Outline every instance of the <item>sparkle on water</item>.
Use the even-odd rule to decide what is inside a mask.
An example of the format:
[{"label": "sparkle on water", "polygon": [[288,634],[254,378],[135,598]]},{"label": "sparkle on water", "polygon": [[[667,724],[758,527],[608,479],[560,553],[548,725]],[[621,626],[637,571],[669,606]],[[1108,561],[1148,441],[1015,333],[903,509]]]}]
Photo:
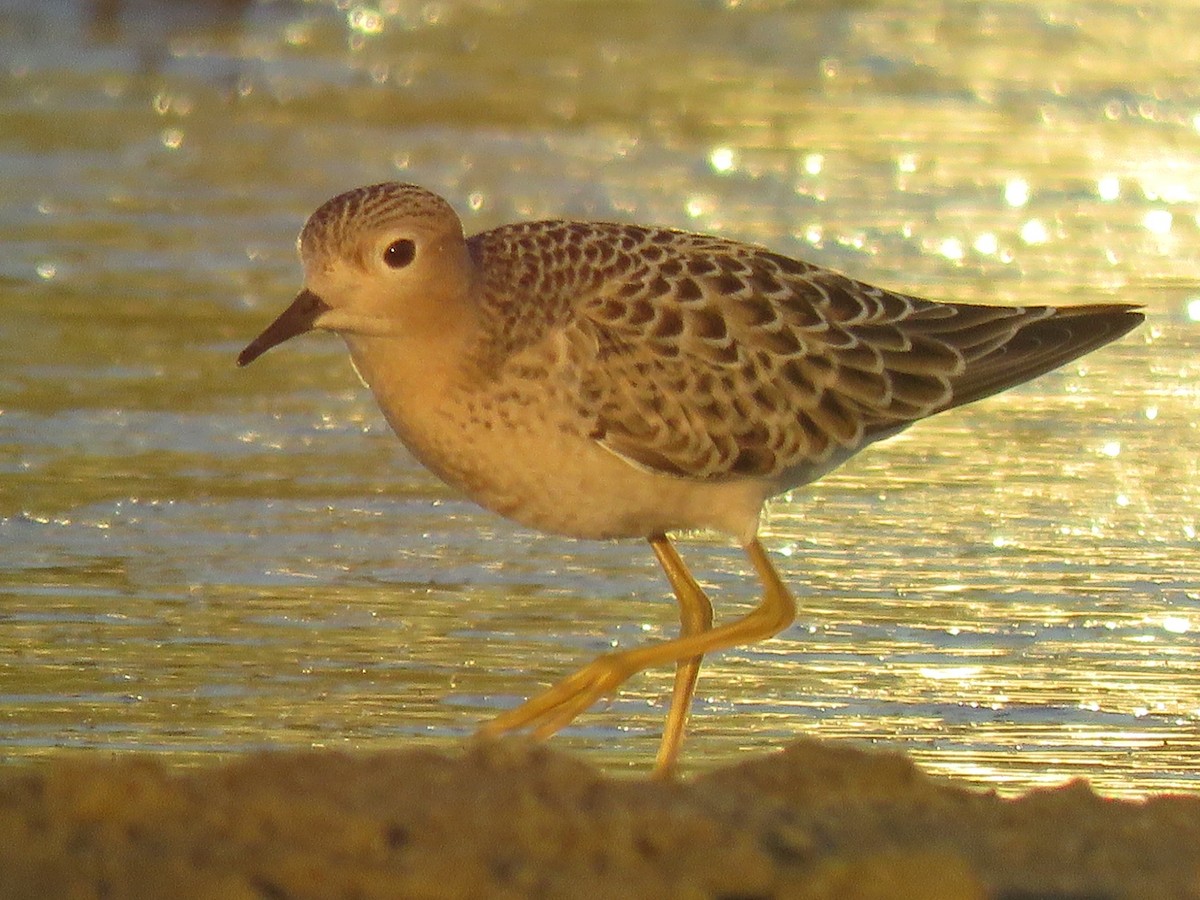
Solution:
[{"label": "sparkle on water", "polygon": [[[803,734],[905,749],[927,768],[1007,791],[1084,774],[1110,794],[1196,788],[1200,725],[1198,250],[1200,161],[1200,6],[1179,0],[1144,7],[1120,2],[662,3],[625,6],[618,18],[602,3],[93,2],[0,3],[0,240],[5,315],[0,331],[0,749],[11,760],[72,748],[157,750],[179,759],[266,746],[453,746],[480,721],[607,649],[670,636],[676,619],[669,593],[645,545],[577,543],[523,532],[455,497],[402,454],[332,338],[296,340],[249,373],[233,370],[233,355],[296,290],[295,232],[313,207],[347,187],[392,178],[416,181],[453,200],[472,231],[517,218],[566,215],[682,226],[752,240],[897,289],[949,300],[1146,303],[1150,320],[1129,338],[1010,394],[928,421],[774,506],[764,534],[802,605],[798,624],[777,639],[708,660],[683,764],[694,770],[767,751]],[[671,673],[649,672],[554,740],[616,769],[648,770]],[[681,547],[726,617],[753,602],[746,561],[724,540],[699,536]]]}]

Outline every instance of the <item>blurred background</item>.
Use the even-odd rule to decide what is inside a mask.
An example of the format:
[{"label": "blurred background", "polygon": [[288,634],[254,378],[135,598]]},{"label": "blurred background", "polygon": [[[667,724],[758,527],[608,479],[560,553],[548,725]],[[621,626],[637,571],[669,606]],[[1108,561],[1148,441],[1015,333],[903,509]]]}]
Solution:
[{"label": "blurred background", "polygon": [[[419,469],[389,432],[334,337],[306,336],[239,372],[233,357],[289,300],[301,282],[293,244],[306,215],[335,192],[388,178],[417,182],[448,197],[471,232],[529,217],[599,218],[717,232],[821,263],[884,286],[939,299],[1007,303],[1135,302],[1147,306],[1148,323],[1120,342],[1013,392],[923,423],[774,506],[764,536],[802,605],[798,623],[778,639],[708,660],[683,761],[692,773],[767,752],[803,734],[907,751],[928,770],[1009,792],[1083,775],[1112,795],[1200,787],[1200,453],[1200,286],[1200,8],[1190,0],[906,0],[656,0],[374,0],[39,0],[0,0],[0,757],[11,763],[74,750],[156,752],[185,763],[261,748],[454,748],[481,722],[606,650],[666,638],[677,628],[672,596],[644,543],[581,543],[528,532],[475,508]],[[553,740],[616,773],[649,771],[672,673],[652,671]],[[757,599],[747,562],[726,539],[697,535],[681,548],[725,619]]]}]

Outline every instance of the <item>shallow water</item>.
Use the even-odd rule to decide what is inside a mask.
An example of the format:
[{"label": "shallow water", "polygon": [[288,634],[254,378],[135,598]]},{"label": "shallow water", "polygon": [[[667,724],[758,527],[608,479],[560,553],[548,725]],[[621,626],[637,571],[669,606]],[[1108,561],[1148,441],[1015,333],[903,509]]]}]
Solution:
[{"label": "shallow water", "polygon": [[[72,748],[157,751],[185,761],[259,747],[454,747],[477,723],[601,652],[671,635],[675,616],[668,590],[644,544],[573,542],[526,532],[470,505],[418,468],[397,445],[332,337],[298,339],[242,372],[232,358],[298,288],[293,238],[308,212],[340,189],[393,177],[420,183],[452,199],[471,232],[517,218],[560,215],[656,223],[739,236],[898,289],[944,299],[1010,302],[1123,300],[1147,305],[1148,323],[1121,342],[1013,392],[923,423],[774,506],[763,533],[803,610],[783,636],[706,662],[685,765],[701,770],[811,734],[906,750],[928,769],[1009,791],[1083,775],[1113,795],[1200,788],[1200,577],[1198,523],[1200,96],[1200,9],[1191,3],[666,2],[240,2],[0,1],[0,750],[11,762]],[[618,771],[646,771],[652,761],[671,673],[649,672],[554,740]],[[682,550],[726,617],[754,601],[748,563],[723,538],[695,537]]]}]

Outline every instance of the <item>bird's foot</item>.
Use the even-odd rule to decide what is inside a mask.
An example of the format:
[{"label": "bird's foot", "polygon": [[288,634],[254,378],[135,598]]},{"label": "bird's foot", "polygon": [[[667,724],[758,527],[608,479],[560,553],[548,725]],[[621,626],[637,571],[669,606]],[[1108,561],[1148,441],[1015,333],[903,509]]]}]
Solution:
[{"label": "bird's foot", "polygon": [[598,700],[611,693],[640,668],[633,664],[626,652],[603,655],[581,668],[541,694],[483,724],[477,731],[477,737],[494,738],[515,731],[529,729],[536,739],[545,739],[567,725]]}]

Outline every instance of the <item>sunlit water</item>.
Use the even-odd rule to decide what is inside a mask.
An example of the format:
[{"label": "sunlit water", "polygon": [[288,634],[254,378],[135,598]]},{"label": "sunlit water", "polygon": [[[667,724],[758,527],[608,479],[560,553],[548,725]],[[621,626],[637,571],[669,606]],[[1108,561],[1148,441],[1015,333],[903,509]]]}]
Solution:
[{"label": "sunlit water", "polygon": [[[1009,394],[928,421],[772,507],[764,537],[803,606],[798,623],[777,639],[706,662],[685,763],[695,772],[812,735],[906,750],[928,769],[1010,791],[1082,775],[1112,794],[1200,787],[1200,579],[1198,521],[1200,109],[1200,8],[1190,2],[773,3],[753,2],[288,3],[4,1],[0,7],[0,755],[15,761],[72,748],[156,751],[182,761],[264,747],[454,747],[482,720],[605,650],[671,636],[676,612],[646,545],[573,542],[526,532],[475,508],[425,474],[398,448],[332,337],[298,339],[242,372],[232,358],[297,289],[294,234],[316,204],[349,186],[397,177],[450,197],[472,231],[522,217],[561,215],[659,223],[751,239],[901,290],[947,299],[1007,302],[1127,300],[1147,305],[1149,322],[1122,342]],[[649,769],[671,673],[644,674],[554,740],[617,772]],[[727,617],[755,600],[748,563],[724,539],[686,539],[682,550]]]}]

